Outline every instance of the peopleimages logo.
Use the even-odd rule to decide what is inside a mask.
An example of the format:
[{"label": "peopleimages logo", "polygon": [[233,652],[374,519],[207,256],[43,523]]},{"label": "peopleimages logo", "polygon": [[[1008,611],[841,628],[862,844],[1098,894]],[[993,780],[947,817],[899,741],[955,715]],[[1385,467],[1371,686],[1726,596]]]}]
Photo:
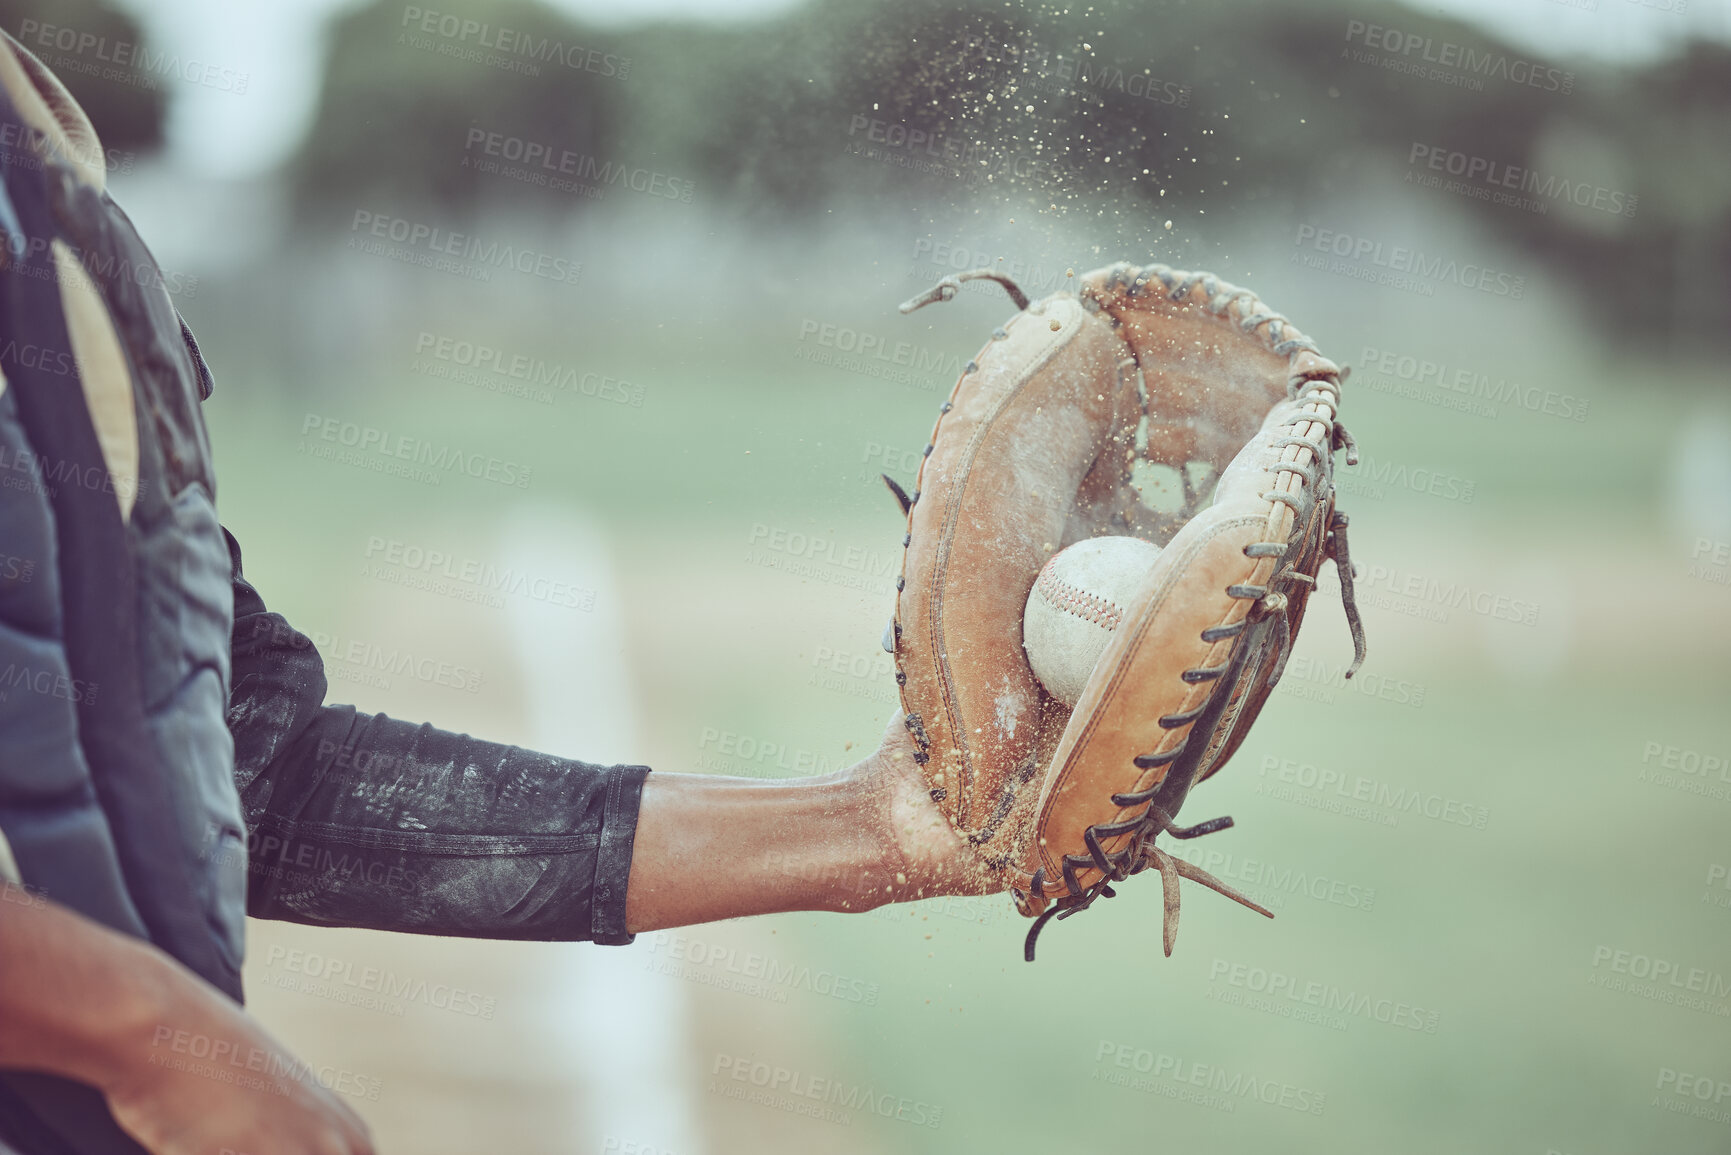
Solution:
[{"label": "peopleimages logo", "polygon": [[988,147],[979,141],[924,129],[856,113],[850,119],[848,135],[864,134],[867,142],[910,154],[931,157],[948,164],[964,165],[976,162],[988,152]]},{"label": "peopleimages logo", "polygon": [[1189,107],[1192,91],[1189,85],[1156,77],[1148,70],[1103,63],[1094,58],[1085,44],[1081,53],[1068,58],[1060,56],[1041,61],[1029,84],[1035,90],[1090,92],[1096,93],[1115,92],[1162,105]]},{"label": "peopleimages logo", "polygon": [[1038,152],[1006,151],[982,140],[951,132],[931,130],[857,113],[851,117],[843,154],[921,173],[961,181],[969,188],[997,180],[1053,180],[1059,176],[1050,158]]},{"label": "peopleimages logo", "polygon": [[[914,265],[909,273],[910,279],[930,281],[933,272],[921,266],[930,265],[939,270],[939,274],[989,267],[1009,276],[1033,298],[1064,289],[1074,288],[1077,278],[1073,268],[1043,265],[1018,258],[1005,259],[976,246],[971,248],[963,241],[936,241],[929,236],[914,239],[913,248]],[[1003,299],[1000,286],[984,281],[962,282],[961,292],[975,292],[991,296],[995,301]]]},{"label": "peopleimages logo", "polygon": [[1577,422],[1585,422],[1590,410],[1590,399],[1523,384],[1505,377],[1495,378],[1474,368],[1457,366],[1438,360],[1367,345],[1362,347],[1360,361],[1353,382],[1355,388],[1366,387],[1378,392],[1396,393],[1489,418],[1497,417],[1497,405]]},{"label": "peopleimages logo", "polygon": [[1379,65],[1385,69],[1476,91],[1484,90],[1486,79],[1499,79],[1510,83],[1565,95],[1573,93],[1575,74],[1493,50],[1483,50],[1422,34],[1353,19],[1348,21],[1341,56],[1358,62]]},{"label": "peopleimages logo", "polygon": [[31,581],[35,572],[36,564],[35,560],[16,555],[0,553],[0,582],[14,582],[21,584]]},{"label": "peopleimages logo", "polygon": [[1472,503],[1476,492],[1476,482],[1438,469],[1381,460],[1366,452],[1355,470],[1336,477],[1336,488],[1341,492],[1373,500],[1382,500],[1388,491],[1405,491],[1463,503]]},{"label": "peopleimages logo", "polygon": [[1291,263],[1429,296],[1435,294],[1435,283],[1450,283],[1466,289],[1514,299],[1524,298],[1525,278],[1475,262],[1461,262],[1447,256],[1309,224],[1299,224],[1294,241],[1295,250],[1311,249],[1317,256],[1298,250],[1292,254]]},{"label": "peopleimages logo", "polygon": [[[878,1090],[875,1086],[816,1076],[749,1057],[717,1053],[711,1068],[711,1092],[845,1125],[851,1121],[851,1112],[867,1113],[933,1129],[940,1127],[944,1108],[923,1101]],[[729,1082],[743,1085],[730,1087]]]},{"label": "peopleimages logo", "polygon": [[[446,592],[449,586],[461,587],[483,596],[466,597],[462,600],[485,601],[495,609],[502,605],[501,595],[516,596],[562,608],[592,613],[598,593],[594,588],[482,560],[375,534],[368,537],[362,574],[416,588],[428,587],[434,592]],[[433,579],[427,582],[409,581],[409,577]]]},{"label": "peopleimages logo", "polygon": [[[664,951],[662,964],[650,964],[658,973],[669,974],[705,985],[734,989],[742,993],[771,996],[771,1001],[786,1002],[785,991],[804,991],[812,995],[861,1006],[877,1006],[880,994],[879,984],[864,979],[798,963],[789,963],[770,955],[727,946],[682,933],[658,931],[648,936],[648,951],[653,957]],[[706,968],[702,973],[692,968]]]},{"label": "peopleimages logo", "polygon": [[487,282],[494,271],[509,270],[556,283],[577,284],[580,278],[583,264],[567,258],[494,241],[484,241],[476,235],[451,231],[435,225],[362,209],[353,214],[347,247],[363,253]]},{"label": "peopleimages logo", "polygon": [[[505,26],[413,6],[405,6],[399,27],[404,30],[398,41],[419,48],[428,48],[454,58],[506,66],[512,71],[539,76],[539,64],[552,64],[609,78],[627,79],[631,68],[630,59]],[[404,39],[410,33],[443,38],[443,46],[426,40]]]},{"label": "peopleimages logo", "polygon": [[[443,476],[454,470],[467,476],[517,488],[528,488],[533,470],[532,466],[347,421],[311,413],[304,415],[297,452],[318,458],[403,476],[428,484],[439,484]],[[329,445],[309,443],[314,438]]]},{"label": "peopleimages logo", "polygon": [[883,702],[887,704],[899,704],[899,696],[892,680],[895,670],[892,656],[878,647],[862,652],[839,650],[827,645],[816,645],[811,662],[812,673],[808,675],[807,684],[836,692]]},{"label": "peopleimages logo", "polygon": [[1679,789],[1699,796],[1731,802],[1731,752],[1704,752],[1655,739],[1644,742],[1637,781]]},{"label": "peopleimages logo", "polygon": [[[1421,142],[1412,143],[1408,163],[1462,180],[1434,187],[1541,213],[1548,211],[1548,202],[1561,200],[1577,206],[1631,218],[1635,214],[1638,198],[1632,194],[1551,174]],[[1513,195],[1518,193],[1530,194],[1535,200]],[[1409,168],[1407,182],[1414,181],[1413,171]],[[1464,183],[1469,187],[1449,187]]]},{"label": "peopleimages logo", "polygon": [[1254,995],[1347,1018],[1357,1018],[1413,1032],[1436,1034],[1440,1023],[1440,1012],[1386,997],[1379,997],[1361,991],[1345,990],[1335,984],[1303,979],[1283,972],[1217,958],[1211,964],[1209,982]]},{"label": "peopleimages logo", "polygon": [[[801,323],[798,341],[849,356],[833,356],[799,346],[795,348],[795,357],[821,364],[832,364],[838,367],[928,388],[938,379],[960,377],[964,364],[959,353],[924,348],[905,340],[892,341],[882,335],[862,331],[843,325],[806,318]],[[891,369],[888,375],[873,369]]]},{"label": "peopleimages logo", "polygon": [[691,204],[695,182],[641,167],[633,167],[552,145],[476,126],[469,129],[465,143],[464,166],[558,191],[601,194],[607,186],[617,186],[656,197]]},{"label": "peopleimages logo", "polygon": [[1173,855],[1205,870],[1224,881],[1235,884],[1265,905],[1282,909],[1286,896],[1299,895],[1345,908],[1369,912],[1373,910],[1377,892],[1373,888],[1253,858],[1240,858],[1229,852],[1210,847],[1173,847]]},{"label": "peopleimages logo", "polygon": [[[27,447],[8,448],[0,445],[0,488],[11,488],[53,497],[57,486],[66,485],[91,491],[119,495],[130,501],[144,492],[148,483],[133,477],[116,477],[106,469],[96,465],[40,456]],[[0,350],[0,363],[5,362],[6,352],[12,348],[9,342],[5,350]]]},{"label": "peopleimages logo", "polygon": [[901,558],[856,546],[846,546],[828,538],[756,522],[748,535],[748,548],[744,560],[750,564],[779,570],[790,575],[875,593],[886,589],[890,579],[900,570]]},{"label": "peopleimages logo", "polygon": [[1691,563],[1687,572],[1690,577],[1723,585],[1731,585],[1731,542],[1697,536],[1691,554]]},{"label": "peopleimages logo", "polygon": [[[1731,1105],[1725,1102],[1731,1098],[1731,1080],[1686,1072],[1670,1067],[1661,1067],[1658,1071],[1656,1090],[1664,1094],[1655,1096],[1650,1105],[1676,1113],[1684,1113],[1722,1123],[1731,1123]],[[1673,1097],[1669,1101],[1664,1098],[1665,1093]]]},{"label": "peopleimages logo", "polygon": [[[1541,608],[1537,602],[1455,580],[1378,564],[1362,565],[1355,587],[1360,606],[1370,605],[1446,623],[1451,610],[1462,609],[1488,619],[1533,627],[1537,625]],[[1318,583],[1319,592],[1339,593],[1338,578],[1332,578]]]},{"label": "peopleimages logo", "polygon": [[100,165],[110,173],[131,174],[138,155],[130,150],[104,149],[61,136],[53,137],[35,127],[18,124],[0,125],[0,144],[11,150],[6,164],[30,171],[38,171],[43,167],[44,159],[57,160],[64,157],[76,164]]},{"label": "peopleimages logo", "polygon": [[94,33],[26,18],[19,23],[18,39],[42,55],[49,51],[60,53],[47,61],[51,67],[150,90],[155,89],[161,79],[172,78],[191,84],[237,95],[246,94],[251,75],[163,50],[156,50],[128,41],[110,39]]},{"label": "peopleimages logo", "polygon": [[[201,861],[212,861],[228,866],[242,866],[251,876],[286,880],[294,888],[338,889],[349,884],[401,895],[424,894],[433,884],[432,878],[395,860],[394,852],[383,852],[387,857],[367,858],[360,848],[344,848],[340,854],[332,848],[291,835],[275,833],[256,827],[248,830],[244,846],[215,826],[207,826]],[[335,769],[382,772],[407,771],[407,759],[325,740],[317,742],[317,756],[321,761],[332,760]]]},{"label": "peopleimages logo", "polygon": [[1725,973],[1699,966],[1687,966],[1681,962],[1600,943],[1593,949],[1588,985],[1719,1017],[1731,1017],[1731,981]]},{"label": "peopleimages logo", "polygon": [[550,404],[555,390],[639,408],[643,407],[646,388],[593,370],[582,370],[478,342],[422,331],[417,336],[411,370],[489,391],[523,396]]},{"label": "peopleimages logo", "polygon": [[[368,640],[342,637],[311,629],[307,635],[327,661],[360,667],[363,672],[376,671],[383,674],[405,675],[424,683],[465,690],[471,694],[479,691],[483,677],[478,670],[395,646],[387,646]],[[382,688],[389,688],[389,681],[384,681]],[[365,680],[351,677],[346,680]]]},{"label": "peopleimages logo", "polygon": [[769,767],[799,775],[827,774],[842,769],[845,764],[806,748],[790,748],[784,743],[766,740],[713,726],[703,726],[697,744],[698,750],[709,751],[716,757],[710,760],[714,763],[702,765],[704,769],[728,771],[732,763],[719,760],[726,759],[757,767]]},{"label": "peopleimages logo", "polygon": [[[1305,1114],[1320,1115],[1325,1111],[1326,1093],[1204,1062],[1192,1061],[1113,1040],[1100,1040],[1096,1048],[1095,1067],[1090,1079],[1230,1111],[1241,1101],[1252,1101]],[[1198,1088],[1200,1092],[1182,1093],[1179,1089]],[[1151,1077],[1137,1080],[1131,1072]],[[1153,1081],[1157,1079],[1169,1082],[1166,1087]]]},{"label": "peopleimages logo", "polygon": [[[80,249],[57,237],[32,235],[6,230],[0,232],[0,243],[12,259],[7,273],[45,281],[57,281],[60,275],[56,270],[78,266],[93,279],[115,286],[135,285],[150,292],[163,291],[174,297],[195,298],[199,287],[199,278],[164,270],[148,261],[137,263],[111,249],[95,250]],[[51,367],[47,370],[63,376],[65,368]],[[50,261],[37,260],[46,252]]]},{"label": "peopleimages logo", "polygon": [[163,1024],[154,1028],[148,1064],[197,1075],[252,1090],[288,1096],[288,1090],[280,1086],[280,1080],[288,1079],[374,1102],[379,1101],[383,1081],[328,1065],[315,1068],[308,1063],[283,1053],[255,1046],[243,1048],[232,1039],[215,1037]]},{"label": "peopleimages logo", "polygon": [[[1263,758],[1258,771],[1259,778],[1273,778],[1276,784],[1285,784],[1332,800],[1378,808],[1392,815],[1411,814],[1448,824],[1483,830],[1488,822],[1489,808],[1444,795],[1392,784],[1365,776],[1268,755]],[[1264,792],[1260,783],[1257,792]]]},{"label": "peopleimages logo", "polygon": [[48,901],[45,894],[26,885],[14,882],[0,875],[0,901],[39,909],[46,908]]},{"label": "peopleimages logo", "polygon": [[[1708,865],[1706,888],[1702,895],[1702,902],[1731,910],[1731,867],[1720,863],[1713,863]],[[1713,893],[1716,888],[1726,893],[1717,895]]]},{"label": "peopleimages logo", "polygon": [[[339,990],[358,995],[376,995],[399,1004],[411,1002],[469,1017],[493,1020],[496,1004],[494,997],[413,976],[399,975],[392,970],[370,965],[357,966],[351,961],[312,952],[272,945],[264,961],[267,968],[278,968],[310,981],[312,985],[298,985],[304,993],[328,995]],[[400,1005],[390,1013],[402,1014]]]},{"label": "peopleimages logo", "polygon": [[1302,699],[1334,705],[1338,693],[1344,700],[1367,699],[1418,709],[1424,706],[1427,693],[1426,685],[1374,671],[1363,671],[1351,679],[1346,679],[1345,672],[1349,667],[1346,662],[1330,663],[1323,659],[1299,655],[1290,660],[1277,692]]},{"label": "peopleimages logo", "polygon": [[97,698],[98,683],[71,677],[57,669],[32,667],[28,664],[9,662],[0,673],[0,702],[7,701],[14,689],[78,704],[93,704]]}]

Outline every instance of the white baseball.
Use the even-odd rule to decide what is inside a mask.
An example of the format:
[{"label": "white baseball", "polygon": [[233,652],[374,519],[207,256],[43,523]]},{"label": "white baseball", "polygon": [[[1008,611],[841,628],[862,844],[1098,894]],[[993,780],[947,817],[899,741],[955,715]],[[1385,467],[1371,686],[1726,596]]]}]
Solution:
[{"label": "white baseball", "polygon": [[1082,540],[1053,555],[1042,569],[1031,591],[1024,611],[1023,643],[1034,672],[1048,692],[1068,706],[1074,706],[1135,593],[1161,552],[1160,547],[1134,537],[1108,536]]}]

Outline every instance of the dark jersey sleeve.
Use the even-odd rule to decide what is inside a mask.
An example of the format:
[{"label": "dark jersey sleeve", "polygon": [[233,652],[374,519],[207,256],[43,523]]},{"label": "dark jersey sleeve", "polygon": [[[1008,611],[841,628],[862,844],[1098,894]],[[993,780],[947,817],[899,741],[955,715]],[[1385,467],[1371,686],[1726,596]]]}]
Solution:
[{"label": "dark jersey sleeve", "polygon": [[326,681],[321,658],[309,639],[270,610],[242,575],[240,547],[228,534],[234,589],[233,667],[228,722],[235,744],[235,771],[248,829],[248,911],[259,918],[453,936],[626,943],[625,898],[640,795],[648,767],[592,765],[325,703]]}]

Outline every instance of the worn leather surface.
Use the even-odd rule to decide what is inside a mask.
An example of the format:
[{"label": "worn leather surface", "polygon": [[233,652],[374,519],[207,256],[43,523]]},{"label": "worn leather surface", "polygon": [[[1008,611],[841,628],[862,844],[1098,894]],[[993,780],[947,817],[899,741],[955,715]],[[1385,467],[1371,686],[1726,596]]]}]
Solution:
[{"label": "worn leather surface", "polygon": [[1224,467],[1257,431],[1271,406],[1285,399],[1289,358],[1208,310],[1208,296],[1198,284],[1175,302],[1160,279],[1127,264],[1116,264],[1081,277],[1080,295],[1113,321],[1130,348],[1143,375],[1149,401],[1148,458],[1161,463],[1207,462],[1216,472]]},{"label": "worn leather surface", "polygon": [[896,659],[906,721],[921,747],[927,779],[947,818],[995,864],[1015,861],[1025,849],[1027,813],[1068,712],[1041,688],[1022,651],[1021,620],[1028,593],[1045,560],[1061,546],[1076,493],[1086,485],[1103,491],[1125,472],[1124,451],[1142,414],[1132,377],[1121,370],[1128,353],[1108,325],[1066,294],[1038,304],[1010,320],[962,376],[934,430],[931,447],[919,473],[896,617]]}]

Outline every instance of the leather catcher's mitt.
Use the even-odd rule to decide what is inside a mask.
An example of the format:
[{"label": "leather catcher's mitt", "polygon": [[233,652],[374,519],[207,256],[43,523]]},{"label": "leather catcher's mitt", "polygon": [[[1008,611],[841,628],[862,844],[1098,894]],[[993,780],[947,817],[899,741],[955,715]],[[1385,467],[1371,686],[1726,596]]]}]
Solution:
[{"label": "leather catcher's mitt", "polygon": [[[895,657],[903,714],[933,798],[990,870],[1003,872],[1022,913],[1039,917],[1026,940],[1029,961],[1041,927],[1113,894],[1112,884],[1150,867],[1163,875],[1167,955],[1177,927],[1179,876],[1194,879],[1272,918],[1272,914],[1155,843],[1161,833],[1184,839],[1231,826],[1230,817],[1181,828],[1174,823],[1190,789],[1230,759],[1280,676],[1324,557],[1336,560],[1355,651],[1350,678],[1365,656],[1342,514],[1334,510],[1333,450],[1356,450],[1336,418],[1343,374],[1309,339],[1252,295],[1209,274],[1119,264],[1082,276],[1079,287],[1032,303],[1011,280],[987,268],[946,278],[901,311],[954,298],[962,281],[984,277],[1002,283],[1019,309],[965,369],[940,414],[911,496],[885,476],[909,520],[895,617],[883,641]],[[1043,690],[1022,650],[1022,615],[1031,586],[1051,555],[1080,539],[1107,534],[1143,537],[1163,547],[1072,711]],[[1138,457],[1177,470],[1184,500],[1175,514],[1151,509],[1131,480]],[[1197,484],[1199,474],[1215,478],[1211,500]]]}]

